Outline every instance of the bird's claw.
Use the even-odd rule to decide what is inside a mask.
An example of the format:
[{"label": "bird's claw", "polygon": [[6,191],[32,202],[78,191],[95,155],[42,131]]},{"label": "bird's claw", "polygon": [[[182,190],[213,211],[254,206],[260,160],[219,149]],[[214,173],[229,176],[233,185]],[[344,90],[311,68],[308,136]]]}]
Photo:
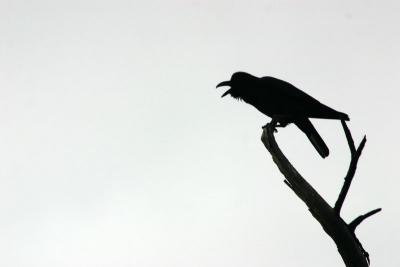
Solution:
[{"label": "bird's claw", "polygon": [[[273,128],[273,132],[276,133],[279,131],[275,128],[279,126],[275,125],[277,124],[271,123]],[[269,128],[270,123],[265,124],[267,125],[262,126],[262,128],[263,130],[267,128],[268,126]]]}]

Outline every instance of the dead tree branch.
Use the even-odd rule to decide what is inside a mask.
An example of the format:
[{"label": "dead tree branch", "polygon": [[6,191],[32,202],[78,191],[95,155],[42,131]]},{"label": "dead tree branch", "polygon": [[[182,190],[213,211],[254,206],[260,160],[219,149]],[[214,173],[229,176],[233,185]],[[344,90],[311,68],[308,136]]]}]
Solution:
[{"label": "dead tree branch", "polygon": [[361,215],[356,218],[350,223],[349,224],[349,228],[354,232],[358,225],[366,219],[371,216],[381,211],[382,210],[381,208],[377,208],[363,215]]},{"label": "dead tree branch", "polygon": [[339,215],[343,204],[355,174],[357,166],[358,161],[366,142],[366,136],[364,136],[364,137],[357,149],[355,148],[354,141],[345,121],[342,120],[341,122],[345,132],[346,137],[351,153],[351,159],[348,171],[344,179],[344,183],[340,192],[337,200],[334,207],[335,212]]},{"label": "dead tree branch", "polygon": [[343,203],[349,188],[356,169],[357,162],[366,141],[365,136],[358,149],[355,149],[354,143],[349,130],[345,123],[343,125],[352,155],[352,160],[347,174],[345,180],[345,184],[342,189],[337,204],[333,209],[308,182],[301,176],[284,155],[277,144],[274,137],[275,123],[272,122],[264,127],[261,139],[267,149],[270,153],[275,163],[281,172],[286,178],[285,182],[294,192],[307,206],[313,216],[321,225],[326,233],[333,239],[337,246],[339,252],[346,266],[350,267],[364,267],[369,266],[369,258],[368,254],[363,248],[361,244],[358,240],[354,232],[356,226],[366,218],[378,212],[379,210],[372,211],[355,219],[349,226],[340,216],[340,209]]}]

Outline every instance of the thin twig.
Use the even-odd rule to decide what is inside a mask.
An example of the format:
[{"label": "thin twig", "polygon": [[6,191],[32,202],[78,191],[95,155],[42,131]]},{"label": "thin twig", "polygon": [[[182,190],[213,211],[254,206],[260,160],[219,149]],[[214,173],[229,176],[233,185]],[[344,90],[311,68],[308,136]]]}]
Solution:
[{"label": "thin twig", "polygon": [[294,191],[294,190],[293,186],[289,183],[289,181],[285,179],[284,182],[288,187]]},{"label": "thin twig", "polygon": [[345,121],[343,120],[341,120],[341,123],[343,127],[348,143],[351,153],[352,157],[355,154],[356,150],[353,138],[352,137],[351,133]]},{"label": "thin twig", "polygon": [[356,171],[358,161],[361,155],[361,154],[366,142],[366,136],[364,136],[364,137],[357,149],[355,149],[354,142],[349,129],[348,128],[346,123],[342,120],[342,124],[348,143],[351,153],[351,161],[346,175],[344,179],[344,183],[340,192],[337,200],[334,207],[335,212],[339,215],[344,202],[350,187]]},{"label": "thin twig", "polygon": [[382,210],[381,208],[377,208],[363,215],[361,215],[356,218],[348,225],[350,230],[352,230],[354,232],[358,225],[362,223],[364,220],[373,215],[381,211]]}]

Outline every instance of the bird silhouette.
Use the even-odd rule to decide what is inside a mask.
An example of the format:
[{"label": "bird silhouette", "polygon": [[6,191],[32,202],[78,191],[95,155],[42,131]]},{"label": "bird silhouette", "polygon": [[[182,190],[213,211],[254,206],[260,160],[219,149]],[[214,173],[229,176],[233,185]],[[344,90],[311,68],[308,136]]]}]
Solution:
[{"label": "bird silhouette", "polygon": [[272,118],[272,123],[278,127],[284,127],[290,123],[294,123],[307,137],[319,154],[324,158],[329,155],[329,149],[309,119],[310,118],[344,120],[349,120],[348,115],[337,111],[321,103],[317,100],[289,83],[273,77],[263,77],[259,78],[245,72],[235,72],[229,81],[224,81],[218,84],[217,88],[223,86],[230,86],[230,89],[225,92],[221,97],[230,94],[233,98],[241,100],[251,105],[264,114]]}]

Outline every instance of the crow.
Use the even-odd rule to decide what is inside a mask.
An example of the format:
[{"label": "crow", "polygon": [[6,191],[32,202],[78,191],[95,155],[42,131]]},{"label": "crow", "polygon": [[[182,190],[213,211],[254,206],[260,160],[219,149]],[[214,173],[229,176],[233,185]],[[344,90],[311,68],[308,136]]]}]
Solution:
[{"label": "crow", "polygon": [[267,76],[259,78],[245,72],[237,72],[232,75],[231,80],[222,82],[217,85],[217,88],[223,86],[230,86],[230,89],[225,92],[221,97],[223,97],[229,94],[234,98],[245,102],[251,105],[264,114],[272,118],[273,125],[277,127],[284,127],[293,122],[307,137],[323,159],[329,155],[329,149],[309,119],[310,118],[327,119],[344,120],[348,121],[349,118],[347,114],[337,111],[321,103],[317,100],[289,83],[276,78]]}]

